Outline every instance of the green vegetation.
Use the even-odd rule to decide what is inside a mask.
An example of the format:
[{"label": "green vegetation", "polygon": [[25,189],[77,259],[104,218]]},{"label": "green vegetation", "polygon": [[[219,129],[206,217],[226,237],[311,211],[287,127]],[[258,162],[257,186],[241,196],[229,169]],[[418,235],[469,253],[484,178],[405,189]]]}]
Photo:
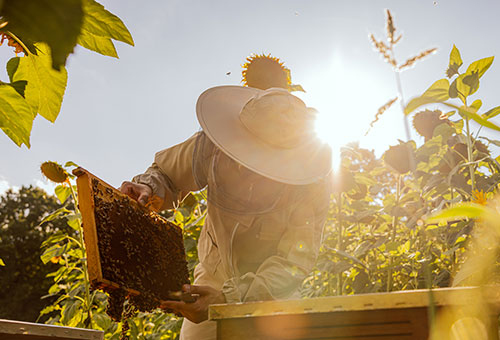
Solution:
[{"label": "green vegetation", "polygon": [[[455,46],[451,52],[448,70],[448,76],[458,75],[450,86],[447,79],[438,80],[421,96],[411,100],[405,108],[405,113],[409,113],[423,105],[440,104],[456,109],[445,113],[438,109],[418,111],[413,118],[413,125],[418,134],[425,138],[424,144],[417,148],[415,141],[402,142],[386,151],[382,159],[376,159],[373,152],[351,145],[343,148],[341,169],[332,202],[322,250],[315,272],[304,282],[304,296],[334,295],[449,286],[464,259],[464,254],[475,224],[473,219],[456,218],[444,224],[428,223],[424,220],[430,214],[458,203],[474,201],[483,204],[496,193],[500,177],[500,163],[490,155],[489,145],[497,146],[500,142],[472,133],[470,119],[486,127],[498,129],[489,119],[499,112],[498,106],[481,115],[477,113],[482,103],[478,98],[469,106],[465,105],[467,97],[476,92],[479,86],[479,79],[491,65],[493,58],[485,58],[471,64],[466,73],[460,75],[458,69],[462,62],[458,50]],[[454,96],[461,99],[463,106],[458,106],[445,101]],[[464,85],[463,79],[475,78]]]},{"label": "green vegetation", "polygon": [[[58,221],[67,224],[67,231],[54,233],[41,244],[43,251],[40,259],[46,264],[57,264],[46,276],[53,281],[45,298],[52,298],[52,302],[47,305],[40,313],[41,318],[47,319],[46,323],[103,330],[109,339],[117,339],[123,334],[128,334],[133,339],[158,339],[163,338],[174,339],[178,337],[182,319],[158,310],[151,313],[137,313],[129,308],[125,307],[127,318],[123,322],[114,322],[105,312],[107,305],[107,294],[100,290],[90,291],[90,283],[87,275],[85,249],[82,237],[81,216],[73,203],[77,200],[76,188],[72,183],[74,177],[69,170],[76,164],[69,162],[63,167],[50,161],[51,167],[44,167],[53,171],[46,176],[54,179],[59,177],[55,174],[64,173],[69,178],[55,188],[55,194],[63,206],[46,216],[41,223],[52,221]],[[185,245],[189,269],[192,277],[193,269],[198,262],[196,243],[205,217],[206,209],[202,193],[192,193],[185,198],[183,202],[176,210],[163,212],[164,216],[184,229]],[[54,171],[56,165],[59,167],[59,171]]]},{"label": "green vegetation", "polygon": [[107,56],[118,57],[112,40],[122,41],[133,46],[133,39],[122,21],[94,0],[2,0],[0,4],[0,33],[3,42],[6,38],[9,45],[14,47],[16,54],[23,53],[23,57],[14,57],[7,62],[7,70],[10,82],[0,81],[0,128],[18,146],[25,144],[29,149],[31,131],[34,118],[39,115],[54,123],[59,114],[67,82],[66,60],[77,44],[88,49]]},{"label": "green vegetation", "polygon": [[46,295],[52,280],[45,276],[56,268],[52,262],[45,265],[39,260],[42,253],[40,246],[45,239],[58,233],[72,234],[70,228],[62,221],[53,220],[42,223],[42,219],[51,212],[61,207],[56,198],[49,195],[39,188],[23,187],[16,192],[9,190],[0,198],[0,256],[6,264],[0,268],[0,284],[3,288],[0,294],[0,318],[6,318],[32,322],[36,321],[40,312],[50,300],[40,298]]}]

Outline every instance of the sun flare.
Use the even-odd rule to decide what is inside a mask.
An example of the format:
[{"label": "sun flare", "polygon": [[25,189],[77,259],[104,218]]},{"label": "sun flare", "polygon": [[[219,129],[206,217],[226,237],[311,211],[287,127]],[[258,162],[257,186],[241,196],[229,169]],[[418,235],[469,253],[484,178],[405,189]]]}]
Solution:
[{"label": "sun flare", "polygon": [[361,148],[374,149],[377,154],[382,154],[390,144],[400,138],[402,118],[399,117],[401,113],[391,107],[366,137],[365,134],[378,109],[393,93],[392,84],[386,85],[369,76],[369,72],[363,70],[360,66],[345,60],[337,53],[328,66],[310,72],[307,79],[303,82],[309,90],[307,94],[300,94],[307,104],[317,109],[318,113],[315,126],[316,132],[319,138],[331,146],[333,154],[333,164],[334,170],[338,168],[340,160],[340,150],[343,146],[352,142],[359,142]]}]

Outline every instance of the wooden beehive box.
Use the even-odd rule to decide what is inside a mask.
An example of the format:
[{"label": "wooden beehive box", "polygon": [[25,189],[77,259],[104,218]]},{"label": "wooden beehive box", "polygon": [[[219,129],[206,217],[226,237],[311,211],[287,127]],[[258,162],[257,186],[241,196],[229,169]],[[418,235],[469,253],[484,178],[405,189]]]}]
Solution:
[{"label": "wooden beehive box", "polygon": [[82,217],[89,276],[93,287],[111,291],[121,288],[133,295],[140,295],[158,300],[169,300],[181,290],[182,284],[189,283],[189,278],[181,228],[141,206],[135,201],[82,168],[77,168],[73,173],[77,176],[78,202]]},{"label": "wooden beehive box", "polygon": [[[434,340],[483,339],[498,340],[498,317],[500,310],[500,286],[482,288],[447,288],[432,290],[421,290],[315,298],[296,300],[268,301],[218,305],[212,305],[209,309],[209,319],[217,322],[217,340],[264,340],[279,339],[310,340],[314,339],[357,340],[428,340],[431,329],[429,320],[434,320]],[[433,312],[435,317],[430,317]]]},{"label": "wooden beehive box", "polygon": [[93,330],[51,325],[41,324],[26,322],[0,319],[0,339],[11,340],[100,340],[104,339],[104,332],[99,330]]}]

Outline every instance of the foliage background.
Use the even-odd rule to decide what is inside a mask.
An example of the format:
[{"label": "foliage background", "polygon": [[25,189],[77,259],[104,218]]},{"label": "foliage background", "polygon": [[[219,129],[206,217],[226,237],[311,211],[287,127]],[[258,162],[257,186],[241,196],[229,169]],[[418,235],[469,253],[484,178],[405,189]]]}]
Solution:
[{"label": "foliage background", "polygon": [[69,228],[64,221],[53,221],[40,226],[43,216],[61,207],[55,197],[49,195],[39,188],[27,187],[22,187],[18,192],[8,191],[0,198],[0,257],[7,265],[1,268],[0,284],[3,288],[0,294],[0,318],[7,318],[25,321],[35,321],[38,317],[40,311],[49,301],[39,299],[46,294],[52,283],[50,278],[45,276],[56,268],[55,264],[44,265],[40,260],[42,252],[40,246],[43,241],[58,231],[69,232]]}]

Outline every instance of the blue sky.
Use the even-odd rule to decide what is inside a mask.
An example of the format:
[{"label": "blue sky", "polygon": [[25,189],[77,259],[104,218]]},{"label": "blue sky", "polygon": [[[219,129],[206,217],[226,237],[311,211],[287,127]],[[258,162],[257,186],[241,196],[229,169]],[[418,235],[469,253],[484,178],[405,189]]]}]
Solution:
[{"label": "blue sky", "polygon": [[[465,66],[475,60],[492,55],[500,57],[499,29],[500,0],[324,0],[210,1],[173,0],[100,0],[103,5],[122,19],[130,30],[135,41],[135,47],[117,43],[120,59],[105,57],[78,47],[68,61],[69,80],[61,113],[54,125],[41,118],[35,120],[31,140],[31,149],[17,147],[4,135],[0,133],[0,192],[8,187],[44,183],[38,169],[40,163],[46,160],[64,162],[72,160],[115,186],[148,168],[156,151],[182,141],[199,129],[194,110],[197,96],[209,87],[227,84],[239,85],[241,80],[241,65],[251,53],[269,53],[282,59],[291,70],[293,82],[302,85],[308,92],[300,95],[308,105],[316,107],[326,118],[323,123],[335,147],[358,140],[363,147],[374,149],[378,155],[404,137],[401,112],[398,104],[386,112],[367,137],[363,136],[378,108],[397,94],[394,76],[391,69],[372,48],[367,35],[373,33],[379,40],[385,37],[385,8],[390,9],[403,39],[396,48],[396,58],[401,62],[427,48],[438,47],[438,52],[401,74],[405,99],[421,94],[431,83],[444,76],[451,48],[455,44],[460,49]],[[500,60],[496,59],[481,81],[481,86],[474,98],[482,98],[484,110],[500,105],[497,82],[500,78]],[[13,55],[11,47],[1,46],[0,59],[3,64]],[[495,133],[488,133],[489,137],[498,138]],[[0,78],[6,80],[5,73]]]}]

